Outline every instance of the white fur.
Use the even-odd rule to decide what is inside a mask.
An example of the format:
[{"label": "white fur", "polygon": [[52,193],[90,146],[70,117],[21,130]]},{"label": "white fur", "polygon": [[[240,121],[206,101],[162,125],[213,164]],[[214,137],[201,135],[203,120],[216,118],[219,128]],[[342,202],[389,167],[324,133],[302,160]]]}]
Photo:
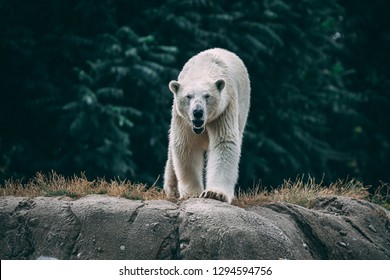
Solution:
[{"label": "white fur", "polygon": [[[164,190],[168,197],[188,198],[197,196],[216,199],[230,203],[234,197],[234,189],[238,176],[238,167],[241,150],[242,137],[248,115],[250,99],[250,84],[247,70],[239,57],[228,51],[221,49],[211,49],[202,52],[190,59],[184,66],[177,81],[171,81],[168,86],[174,95],[174,100],[169,138],[168,157],[164,178]],[[202,121],[202,127],[193,125],[195,108],[201,108],[203,113]],[[204,182],[203,170],[205,153],[207,158],[206,173],[206,188],[204,191]],[[200,134],[194,133],[197,128]]]}]

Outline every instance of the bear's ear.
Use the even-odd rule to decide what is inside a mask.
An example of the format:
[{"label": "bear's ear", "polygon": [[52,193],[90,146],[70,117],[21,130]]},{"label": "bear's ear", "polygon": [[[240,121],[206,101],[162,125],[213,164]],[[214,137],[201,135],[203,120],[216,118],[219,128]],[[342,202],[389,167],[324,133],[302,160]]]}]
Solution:
[{"label": "bear's ear", "polygon": [[219,91],[220,92],[224,89],[225,85],[225,81],[224,79],[220,79],[216,81],[215,84],[217,88]]},{"label": "bear's ear", "polygon": [[180,87],[180,86],[179,82],[173,80],[173,82],[172,80],[169,84],[169,88],[172,93],[175,94],[177,93]]}]

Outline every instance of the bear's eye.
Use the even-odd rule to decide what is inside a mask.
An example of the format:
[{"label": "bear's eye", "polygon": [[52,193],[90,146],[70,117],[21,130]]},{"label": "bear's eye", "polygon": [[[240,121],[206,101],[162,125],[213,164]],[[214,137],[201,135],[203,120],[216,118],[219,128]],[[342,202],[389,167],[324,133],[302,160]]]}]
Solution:
[{"label": "bear's eye", "polygon": [[209,99],[210,97],[210,95],[209,94],[205,94],[204,97],[205,99]]},{"label": "bear's eye", "polygon": [[192,97],[192,95],[186,95],[186,97],[189,101]]}]

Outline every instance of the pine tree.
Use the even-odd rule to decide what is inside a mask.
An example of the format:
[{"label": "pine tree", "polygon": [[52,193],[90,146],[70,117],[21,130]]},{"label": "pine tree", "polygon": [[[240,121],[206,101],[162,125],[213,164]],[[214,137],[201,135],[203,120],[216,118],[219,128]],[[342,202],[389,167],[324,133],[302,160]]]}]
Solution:
[{"label": "pine tree", "polygon": [[[102,174],[108,177],[126,177],[135,178],[136,172],[141,172],[133,158],[133,148],[131,141],[137,142],[136,147],[144,152],[146,147],[139,145],[139,138],[144,140],[141,127],[148,127],[151,116],[159,116],[155,112],[146,110],[148,103],[157,104],[150,95],[157,93],[151,88],[160,84],[163,73],[169,69],[158,62],[169,63],[174,59],[175,48],[156,45],[152,36],[141,37],[130,28],[125,26],[120,28],[113,34],[104,34],[100,39],[98,44],[99,48],[96,55],[97,59],[88,62],[88,70],[76,69],[80,83],[76,88],[74,97],[63,108],[67,114],[62,124],[64,128],[68,129],[71,140],[69,144],[70,152],[68,156],[70,160],[69,164],[77,170],[85,170],[88,176],[96,177]],[[134,127],[136,120],[138,124]]]},{"label": "pine tree", "polygon": [[[52,169],[67,176],[85,171],[88,177],[109,177],[147,178],[154,181],[159,174],[148,169],[152,166],[156,170],[161,168],[150,163],[146,158],[162,160],[165,154],[169,114],[169,98],[163,98],[161,92],[173,70],[167,66],[175,60],[176,48],[158,44],[152,35],[139,35],[129,27],[120,27],[122,3],[116,1],[92,2],[88,0],[76,1],[55,0],[48,4],[43,2],[29,4],[22,0],[0,4],[0,24],[1,31],[0,50],[3,57],[1,70],[2,82],[0,91],[2,95],[0,140],[2,155],[0,159],[0,179],[31,177],[38,171],[48,172]],[[134,19],[129,12],[134,10],[124,9],[127,23]],[[133,142],[138,148],[133,150]],[[150,137],[152,129],[155,135]],[[149,103],[144,100],[154,100]]]}]

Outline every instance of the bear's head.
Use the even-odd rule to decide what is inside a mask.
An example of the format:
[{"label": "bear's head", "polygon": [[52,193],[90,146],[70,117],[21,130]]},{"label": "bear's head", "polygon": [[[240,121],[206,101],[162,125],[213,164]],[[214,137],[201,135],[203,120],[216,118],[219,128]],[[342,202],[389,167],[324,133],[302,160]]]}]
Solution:
[{"label": "bear's head", "polygon": [[216,119],[222,113],[224,105],[222,97],[225,86],[225,79],[219,79],[215,81],[205,81],[197,83],[193,83],[173,81],[169,82],[169,89],[174,95],[174,105],[177,113],[189,123],[194,133],[201,134],[205,129],[206,124]]}]

